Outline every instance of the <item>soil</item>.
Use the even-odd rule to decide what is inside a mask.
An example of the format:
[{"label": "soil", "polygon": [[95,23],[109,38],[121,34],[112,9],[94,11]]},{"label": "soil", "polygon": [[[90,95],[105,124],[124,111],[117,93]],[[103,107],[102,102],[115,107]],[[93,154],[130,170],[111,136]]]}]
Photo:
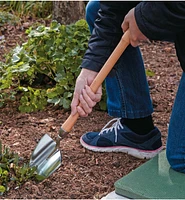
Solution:
[{"label": "soil", "polygon": [[[73,129],[66,138],[62,139],[60,146],[62,153],[62,166],[54,173],[50,177],[39,183],[30,180],[17,189],[10,187],[10,191],[2,196],[2,199],[15,199],[19,198],[24,199],[99,199],[114,190],[114,182],[130,172],[145,162],[147,160],[141,160],[122,153],[95,153],[85,149],[79,143],[80,136],[84,133],[90,131],[98,131],[112,118],[105,112],[95,110],[86,118],[80,118],[75,125]],[[166,147],[167,129],[172,107],[182,71],[178,62],[173,44],[165,42],[153,42],[149,43],[141,44],[141,49],[143,56],[145,65],[147,70],[150,70],[156,74],[148,78],[154,110],[153,117],[155,125],[159,128],[162,133],[163,146]],[[32,152],[40,139],[44,134],[57,135],[60,126],[69,116],[70,112],[65,112],[61,109],[49,106],[43,111],[27,114],[18,112],[16,101],[8,105],[1,109],[0,116],[0,138],[5,146],[9,146],[11,150],[17,152],[28,161]],[[26,40],[25,29],[31,25],[32,21],[28,19],[26,23],[22,23],[18,26],[9,26],[1,33],[5,38],[5,42],[0,43],[0,61],[4,61],[6,53],[12,49],[16,44],[20,44]]]}]

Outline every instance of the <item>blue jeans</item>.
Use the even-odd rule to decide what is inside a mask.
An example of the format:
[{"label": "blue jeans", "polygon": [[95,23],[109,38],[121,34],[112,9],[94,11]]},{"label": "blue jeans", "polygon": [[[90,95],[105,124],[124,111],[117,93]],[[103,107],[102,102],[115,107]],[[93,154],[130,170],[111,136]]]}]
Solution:
[{"label": "blue jeans", "polygon": [[86,20],[88,24],[90,32],[92,33],[92,32],[94,28],[94,22],[98,16],[98,11],[100,7],[99,2],[99,0],[90,0],[87,5],[86,8]]},{"label": "blue jeans", "polygon": [[[129,118],[131,119],[136,118],[140,118],[148,116],[153,112],[153,108],[149,92],[148,82],[147,81],[143,62],[139,48],[135,48],[131,46],[129,46],[121,57],[119,61],[114,67],[105,80],[107,96],[107,106],[109,115],[115,117]],[[86,19],[90,29],[91,33],[92,33],[94,26],[94,22],[98,16],[99,5],[99,1],[89,1],[86,7]]]},{"label": "blue jeans", "polygon": [[172,111],[168,132],[167,147],[166,151],[167,157],[168,160],[172,168],[177,171],[185,173],[185,73],[183,73],[176,96]]},{"label": "blue jeans", "polygon": [[[128,118],[140,118],[145,117],[149,115],[153,112],[153,108],[150,97],[148,85],[146,78],[143,62],[139,48],[134,48],[131,46],[129,46],[121,57],[118,63],[114,67],[109,75],[106,79],[107,102],[108,110],[109,115],[117,117]],[[166,152],[168,161],[173,169],[177,171],[185,173],[185,73],[183,73],[174,104],[170,121],[168,133],[167,146]],[[86,15],[86,19],[89,25],[91,33],[94,27],[94,22],[98,15],[97,14],[99,7],[99,1],[90,1],[87,6]]]}]

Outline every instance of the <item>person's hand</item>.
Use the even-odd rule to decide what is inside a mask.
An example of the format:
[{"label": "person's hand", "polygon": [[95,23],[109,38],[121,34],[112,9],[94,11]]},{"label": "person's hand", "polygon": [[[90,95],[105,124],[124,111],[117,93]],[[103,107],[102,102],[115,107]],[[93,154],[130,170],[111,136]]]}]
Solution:
[{"label": "person's hand", "polygon": [[144,41],[148,41],[148,39],[139,29],[136,22],[134,12],[135,8],[131,9],[125,17],[123,22],[121,26],[123,30],[124,33],[128,28],[130,32],[130,42],[133,47],[134,47],[138,46],[140,42]]},{"label": "person's hand", "polygon": [[[102,87],[101,85],[96,93],[93,92],[89,86],[90,86],[97,74],[98,73],[87,69],[82,68],[81,72],[76,81],[76,83],[72,101],[71,106],[71,113],[72,115],[76,114],[77,111],[81,117],[85,117],[92,112],[92,108],[96,105],[97,101],[98,103],[101,99],[102,93]],[[80,107],[79,105],[80,102]]]}]

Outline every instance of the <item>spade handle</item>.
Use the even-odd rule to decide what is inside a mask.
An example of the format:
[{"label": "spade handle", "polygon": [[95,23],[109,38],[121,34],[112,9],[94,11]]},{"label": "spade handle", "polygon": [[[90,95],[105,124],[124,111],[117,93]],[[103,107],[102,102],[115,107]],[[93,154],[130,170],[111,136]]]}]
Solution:
[{"label": "spade handle", "polygon": [[[90,86],[91,90],[95,93],[101,85],[109,73],[120,57],[124,51],[130,43],[129,34],[129,30],[127,30],[122,37],[120,41],[110,56],[101,69]],[[74,115],[70,115],[64,123],[62,124],[61,129],[65,132],[70,132],[77,120],[79,116],[78,112]],[[63,136],[61,135],[60,135],[61,137]]]}]

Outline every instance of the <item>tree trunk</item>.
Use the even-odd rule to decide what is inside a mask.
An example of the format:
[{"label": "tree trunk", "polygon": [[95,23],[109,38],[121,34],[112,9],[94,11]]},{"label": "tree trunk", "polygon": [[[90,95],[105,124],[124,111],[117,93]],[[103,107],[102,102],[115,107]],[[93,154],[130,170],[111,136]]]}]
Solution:
[{"label": "tree trunk", "polygon": [[85,15],[85,3],[82,1],[54,1],[53,4],[53,19],[58,21],[59,23],[67,25],[66,24],[74,23],[80,19],[84,19]]}]

